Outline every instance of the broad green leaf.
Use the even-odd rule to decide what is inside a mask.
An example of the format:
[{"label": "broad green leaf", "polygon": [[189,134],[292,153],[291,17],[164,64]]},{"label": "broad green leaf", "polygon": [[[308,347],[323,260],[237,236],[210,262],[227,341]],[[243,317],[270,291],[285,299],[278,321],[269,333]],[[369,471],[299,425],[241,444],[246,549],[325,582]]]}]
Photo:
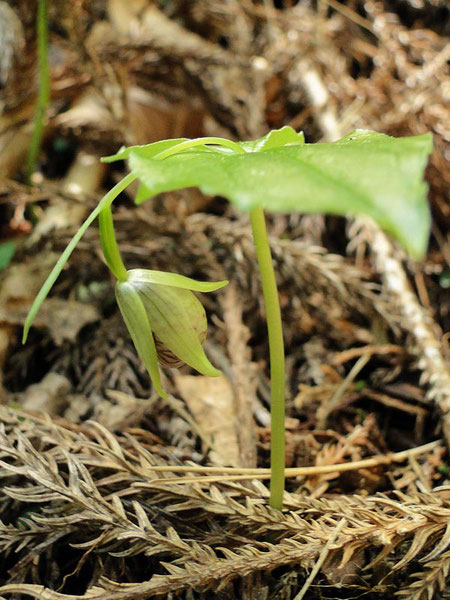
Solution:
[{"label": "broad green leaf", "polygon": [[[290,126],[285,126],[280,129],[271,131],[260,139],[252,141],[233,143],[248,151],[259,151],[294,143],[304,143],[304,136],[302,132],[298,133]],[[153,158],[162,152],[178,145],[184,142],[190,142],[194,141],[187,138],[177,138],[175,139],[164,140],[140,146],[121,147],[116,154],[101,158],[101,162],[110,163],[121,160],[125,160],[129,158],[131,152],[138,149],[148,158]],[[230,140],[219,138],[199,138],[196,141],[202,145],[196,147],[197,151],[214,150],[213,146],[206,147],[207,139],[213,139],[217,140],[216,146],[216,151],[229,152],[230,148],[220,147],[220,142],[226,145],[231,144]]]},{"label": "broad green leaf", "polygon": [[[243,146],[247,143],[240,144],[226,139],[218,138],[199,138],[195,139],[181,138],[165,140],[139,146],[121,147],[116,154],[100,158],[102,163],[110,163],[128,159],[130,155],[134,150],[138,149],[142,154],[148,158],[157,158],[170,150],[180,146],[179,152],[183,149],[183,144],[190,146],[194,146],[198,152],[231,152],[231,144],[235,147],[239,146]],[[223,146],[217,144],[208,146],[207,139],[214,139],[224,144]],[[138,190],[138,195],[145,195],[145,185],[142,190]]]},{"label": "broad green leaf", "polygon": [[191,290],[199,292],[209,292],[217,290],[227,285],[229,281],[209,282],[201,282],[179,274],[166,272],[143,269],[133,269],[128,271],[128,280],[131,284],[138,283],[145,283],[158,284]]},{"label": "broad green leaf", "polygon": [[12,241],[0,244],[0,271],[6,268],[10,263],[14,255],[16,248],[16,244]]},{"label": "broad green leaf", "polygon": [[163,397],[167,397],[162,387],[160,376],[156,349],[148,316],[141,298],[137,291],[127,282],[117,282],[116,287],[116,297],[119,308],[125,323],[130,334],[138,354],[146,368],[158,394]]},{"label": "broad green leaf", "polygon": [[[207,152],[196,147],[161,160],[150,158],[156,154],[149,146],[129,148],[129,165],[151,195],[187,187],[199,187],[205,194],[225,196],[242,210],[249,211],[260,206],[271,212],[318,212],[341,215],[367,215],[376,220],[380,226],[397,238],[414,257],[421,257],[425,253],[430,223],[430,218],[426,197],[427,187],[423,179],[427,158],[432,149],[432,135],[428,134],[406,138],[394,138],[371,131],[358,130],[333,143],[313,144],[302,144],[299,136],[295,139],[292,132],[282,130],[252,143],[239,143],[245,153],[232,152]],[[280,146],[284,134],[289,141]]]}]

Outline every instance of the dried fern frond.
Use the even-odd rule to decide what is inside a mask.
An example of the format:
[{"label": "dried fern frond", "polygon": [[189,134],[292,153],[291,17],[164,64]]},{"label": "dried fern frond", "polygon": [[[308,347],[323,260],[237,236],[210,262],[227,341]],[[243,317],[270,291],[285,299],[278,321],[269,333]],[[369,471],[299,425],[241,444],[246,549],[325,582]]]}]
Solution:
[{"label": "dried fern frond", "polygon": [[443,592],[447,587],[449,582],[450,564],[450,551],[446,551],[439,558],[425,563],[424,570],[418,573],[414,573],[411,577],[417,579],[404,587],[397,593],[399,597],[408,600],[429,600],[435,597],[436,592]]},{"label": "dried fern frond", "polygon": [[[427,565],[436,559],[436,552],[446,552],[449,535],[450,505],[445,487],[428,494],[365,497],[339,495],[318,499],[303,495],[286,494],[286,513],[275,511],[267,505],[267,488],[255,481],[245,487],[228,481],[202,490],[197,484],[146,486],[146,480],[162,476],[152,470],[165,463],[129,435],[117,437],[96,423],[70,429],[48,419],[0,407],[3,431],[0,436],[0,476],[10,482],[1,488],[0,497],[13,500],[18,519],[0,528],[0,548],[2,552],[17,555],[18,580],[12,574],[0,594],[20,593],[56,599],[68,597],[24,582],[38,575],[32,568],[36,561],[45,561],[46,554],[70,547],[83,553],[99,569],[107,555],[109,567],[103,568],[104,580],[96,579],[83,598],[148,598],[176,590],[207,590],[256,573],[267,573],[276,567],[295,565],[308,569],[315,563],[341,520],[345,519],[333,545],[327,550],[342,567],[364,549],[380,548],[373,565],[395,556],[396,570],[402,570],[414,559],[423,556]],[[167,571],[166,575],[157,574],[144,583],[114,583],[120,562],[138,556],[153,560]],[[37,505],[40,509],[27,512],[27,507]]]}]

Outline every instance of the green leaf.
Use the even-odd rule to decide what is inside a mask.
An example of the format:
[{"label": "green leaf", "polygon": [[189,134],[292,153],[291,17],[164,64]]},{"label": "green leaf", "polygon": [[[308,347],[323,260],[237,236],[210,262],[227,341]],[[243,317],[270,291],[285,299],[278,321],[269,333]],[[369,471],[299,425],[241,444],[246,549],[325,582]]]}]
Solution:
[{"label": "green leaf", "polygon": [[13,241],[0,244],[0,271],[5,269],[10,263],[14,255],[16,248],[16,244]]},{"label": "green leaf", "polygon": [[123,318],[130,334],[138,354],[146,368],[158,394],[163,397],[167,397],[162,387],[160,376],[156,349],[149,320],[141,298],[135,289],[127,282],[117,282],[116,287],[116,299]]},{"label": "green leaf", "polygon": [[99,226],[100,238],[103,254],[106,262],[110,270],[119,281],[126,281],[128,277],[128,274],[122,260],[116,239],[111,208],[110,206],[106,206],[99,214]]},{"label": "green leaf", "polygon": [[406,138],[394,138],[371,131],[358,130],[333,143],[313,144],[301,144],[302,138],[285,127],[256,141],[239,143],[245,153],[239,153],[228,150],[221,152],[207,152],[197,147],[161,160],[151,158],[158,153],[148,146],[130,148],[128,153],[130,166],[151,195],[192,186],[198,187],[206,194],[224,196],[242,210],[249,211],[259,206],[271,212],[318,212],[341,215],[364,215],[372,217],[387,231],[397,238],[413,256],[420,257],[424,254],[429,233],[430,218],[426,197],[427,187],[423,179],[427,158],[432,150],[432,135],[428,134]]},{"label": "green leaf", "polygon": [[128,281],[132,284],[141,284],[143,283],[158,284],[191,290],[199,292],[209,292],[217,290],[227,285],[229,281],[209,282],[201,282],[179,274],[166,272],[143,269],[133,269],[128,271]]},{"label": "green leaf", "polygon": [[135,198],[135,203],[139,205],[152,197],[152,194],[150,190],[141,182],[140,181],[139,185]]},{"label": "green leaf", "polygon": [[187,140],[187,138],[180,138],[176,139],[164,140],[140,146],[121,147],[116,154],[100,158],[102,163],[110,163],[121,160],[125,160],[129,158],[131,152],[136,149],[139,149],[146,157],[151,158],[161,152]]},{"label": "green leaf", "polygon": [[304,136],[303,132],[296,132],[291,126],[285,126],[278,130],[273,130],[257,140],[246,142],[241,142],[239,145],[245,149],[246,151],[253,152],[263,151],[291,144],[304,144]]}]

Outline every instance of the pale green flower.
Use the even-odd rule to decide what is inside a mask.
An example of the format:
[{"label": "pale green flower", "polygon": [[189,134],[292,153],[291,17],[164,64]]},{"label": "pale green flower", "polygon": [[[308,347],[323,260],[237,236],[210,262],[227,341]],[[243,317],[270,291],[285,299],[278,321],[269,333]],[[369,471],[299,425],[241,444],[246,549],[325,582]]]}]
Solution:
[{"label": "pale green flower", "polygon": [[207,322],[204,308],[192,291],[208,292],[223,288],[228,282],[199,282],[184,276],[172,273],[140,269],[128,270],[126,281],[116,281],[116,297],[120,310],[138,353],[148,371],[156,390],[161,396],[165,396],[161,383],[158,365],[158,361],[169,366],[178,366],[185,363],[207,376],[217,376],[221,374],[209,361],[203,349],[202,345],[206,337]]}]

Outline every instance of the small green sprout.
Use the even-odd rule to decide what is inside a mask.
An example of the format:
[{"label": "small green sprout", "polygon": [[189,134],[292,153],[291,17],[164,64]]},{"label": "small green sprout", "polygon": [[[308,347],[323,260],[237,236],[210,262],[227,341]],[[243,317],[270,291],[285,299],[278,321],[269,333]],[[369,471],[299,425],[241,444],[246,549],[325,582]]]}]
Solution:
[{"label": "small green sprout", "polygon": [[[284,350],[280,305],[266,228],[264,212],[321,212],[339,215],[363,215],[371,217],[402,244],[413,257],[421,258],[425,253],[430,227],[430,217],[426,199],[427,188],[423,176],[428,156],[432,150],[432,136],[427,134],[406,138],[394,138],[371,131],[357,130],[333,143],[305,144],[303,134],[295,132],[291,127],[282,127],[254,141],[236,142],[220,138],[178,139],[125,148],[102,161],[128,160],[131,172],[106,195],[78,231],[48,277],[31,308],[24,327],[24,341],[38,310],[76,245],[92,222],[99,216],[102,247],[108,265],[117,278],[116,295],[122,313],[138,352],[146,366],[158,392],[163,394],[157,366],[158,349],[161,360],[184,361],[206,375],[217,375],[201,348],[204,336],[204,314],[199,308],[191,291],[214,291],[227,283],[199,283],[175,274],[141,270],[127,271],[122,262],[115,238],[110,205],[133,180],[141,180],[135,203],[140,203],[160,193],[195,186],[206,194],[226,197],[240,209],[249,212],[259,267],[266,310],[270,357],[271,385],[271,463],[270,506],[281,510],[283,503],[285,456],[285,383]],[[170,318],[172,313],[180,328],[185,327],[189,334],[177,336]]]},{"label": "small green sprout", "polygon": [[0,271],[6,268],[10,263],[14,255],[16,248],[16,244],[11,241],[0,244]]},{"label": "small green sprout", "polygon": [[444,462],[442,464],[438,466],[436,470],[443,475],[448,475],[450,471],[450,468],[448,464]]}]

